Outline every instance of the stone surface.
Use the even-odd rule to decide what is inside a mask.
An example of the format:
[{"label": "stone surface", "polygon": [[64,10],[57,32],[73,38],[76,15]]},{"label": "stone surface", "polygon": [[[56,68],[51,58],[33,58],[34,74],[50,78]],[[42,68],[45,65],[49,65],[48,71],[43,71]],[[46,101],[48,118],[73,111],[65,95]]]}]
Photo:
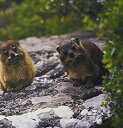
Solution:
[{"label": "stone surface", "polygon": [[105,121],[109,119],[110,115],[109,113],[109,109],[101,106],[101,104],[104,100],[106,96],[102,92],[102,85],[96,86],[90,86],[90,88],[74,87],[73,84],[65,74],[62,66],[58,57],[58,55],[55,49],[58,43],[64,39],[65,39],[77,36],[78,37],[85,40],[87,39],[93,41],[102,48],[104,45],[104,40],[97,39],[94,33],[90,31],[81,31],[83,32],[78,32],[71,34],[59,36],[45,37],[40,38],[32,37],[27,38],[20,41],[20,43],[30,54],[36,66],[37,70],[35,79],[31,85],[18,91],[8,92],[3,93],[1,90],[0,95],[0,128],[90,128],[94,126],[96,127],[102,125]]}]

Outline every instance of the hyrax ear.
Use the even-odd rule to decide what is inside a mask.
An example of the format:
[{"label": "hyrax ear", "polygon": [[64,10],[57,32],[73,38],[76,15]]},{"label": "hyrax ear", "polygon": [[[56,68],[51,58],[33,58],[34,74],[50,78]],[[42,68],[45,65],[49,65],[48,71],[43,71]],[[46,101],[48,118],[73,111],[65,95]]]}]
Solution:
[{"label": "hyrax ear", "polygon": [[0,55],[1,53],[1,46],[2,42],[0,42]]},{"label": "hyrax ear", "polygon": [[80,44],[80,40],[77,36],[76,38],[71,38],[71,41],[79,45]]},{"label": "hyrax ear", "polygon": [[19,46],[20,45],[18,41],[16,41],[16,44]]},{"label": "hyrax ear", "polygon": [[1,49],[2,42],[0,42],[0,47]]},{"label": "hyrax ear", "polygon": [[15,40],[12,42],[18,46],[20,45],[18,41]]},{"label": "hyrax ear", "polygon": [[60,54],[60,48],[59,45],[56,49]]}]

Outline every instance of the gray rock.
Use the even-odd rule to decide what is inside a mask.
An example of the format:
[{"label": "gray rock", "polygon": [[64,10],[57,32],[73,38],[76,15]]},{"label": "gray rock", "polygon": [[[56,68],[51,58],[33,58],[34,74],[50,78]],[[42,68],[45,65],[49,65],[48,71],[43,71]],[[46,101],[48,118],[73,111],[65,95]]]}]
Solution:
[{"label": "gray rock", "polygon": [[101,118],[97,118],[96,121],[97,124],[102,124],[103,122],[102,118],[100,117]]},{"label": "gray rock", "polygon": [[81,111],[81,115],[87,115],[88,114],[88,110],[86,109],[85,109]]},{"label": "gray rock", "polygon": [[5,118],[1,120],[0,121],[0,128],[15,128],[12,124],[12,122]]},{"label": "gray rock", "polygon": [[75,128],[89,128],[90,126],[89,122],[87,121],[80,121],[76,124]]},{"label": "gray rock", "polygon": [[40,103],[44,102],[42,103],[46,102],[50,102],[52,99],[52,97],[50,96],[44,96],[40,97],[31,97],[29,100],[33,103],[31,104],[36,104]]},{"label": "gray rock", "polygon": [[101,106],[102,105],[102,101],[104,101],[106,97],[106,95],[105,94],[101,94],[97,96],[87,100],[85,102],[83,105],[87,108],[92,107],[97,108]]},{"label": "gray rock", "polygon": [[75,128],[75,125],[78,123],[76,122],[70,122],[72,123],[68,123],[65,127],[66,128]]},{"label": "gray rock", "polygon": [[79,120],[77,119],[72,118],[70,119],[64,119],[66,118],[62,119],[61,118],[60,123],[62,128],[72,128],[70,127],[74,128],[76,124]]}]

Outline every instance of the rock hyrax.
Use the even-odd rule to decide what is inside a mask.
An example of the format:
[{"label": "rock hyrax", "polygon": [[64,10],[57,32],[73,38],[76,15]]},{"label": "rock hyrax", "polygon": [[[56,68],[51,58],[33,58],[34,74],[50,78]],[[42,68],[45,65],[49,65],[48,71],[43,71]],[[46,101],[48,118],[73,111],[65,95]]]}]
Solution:
[{"label": "rock hyrax", "polygon": [[87,83],[87,81],[91,81],[94,85],[101,84],[102,80],[102,75],[104,75],[109,72],[104,68],[103,62],[102,64],[103,53],[94,43],[87,41],[80,41],[79,38],[71,38],[73,39],[63,41],[57,48],[57,50],[59,53],[59,57],[66,71],[68,76],[75,81],[75,83],[74,85],[76,86]]},{"label": "rock hyrax", "polygon": [[36,70],[33,62],[31,58],[27,52],[19,45],[19,43],[13,40],[8,40],[0,44],[0,88],[5,91],[19,90],[20,89],[31,84],[34,78]]}]

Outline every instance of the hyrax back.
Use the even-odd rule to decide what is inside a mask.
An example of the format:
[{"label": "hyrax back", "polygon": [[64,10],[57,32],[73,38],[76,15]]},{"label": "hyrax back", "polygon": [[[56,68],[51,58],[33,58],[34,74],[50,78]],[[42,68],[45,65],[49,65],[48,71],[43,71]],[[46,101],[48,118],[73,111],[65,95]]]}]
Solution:
[{"label": "hyrax back", "polygon": [[58,48],[57,46],[57,51],[59,52],[59,56],[64,67],[66,71],[68,76],[72,79],[85,83],[89,80],[90,81],[94,84],[100,84],[102,81],[102,75],[105,75],[107,71],[104,68],[102,62],[101,62],[103,57],[103,53],[94,43],[86,41],[80,42],[81,41],[77,38],[73,38],[70,40],[66,40],[62,42],[59,46]]},{"label": "hyrax back", "polygon": [[0,44],[0,87],[2,90],[7,91],[18,90],[32,83],[33,79],[34,79],[35,73],[36,72],[34,64],[31,58],[27,52],[19,45],[19,43],[13,40],[8,40]]}]

